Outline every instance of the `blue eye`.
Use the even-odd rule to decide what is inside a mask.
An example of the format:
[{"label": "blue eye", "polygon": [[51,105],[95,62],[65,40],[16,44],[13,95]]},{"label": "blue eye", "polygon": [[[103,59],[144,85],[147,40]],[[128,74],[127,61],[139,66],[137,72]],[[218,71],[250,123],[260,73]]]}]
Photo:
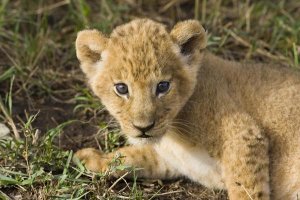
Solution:
[{"label": "blue eye", "polygon": [[163,82],[158,83],[156,91],[157,96],[159,94],[161,94],[165,93],[169,90],[170,86],[170,82],[165,81],[161,81]]},{"label": "blue eye", "polygon": [[115,83],[115,88],[118,94],[120,95],[124,95],[128,94],[128,86],[126,84],[122,83],[117,83],[116,85]]}]

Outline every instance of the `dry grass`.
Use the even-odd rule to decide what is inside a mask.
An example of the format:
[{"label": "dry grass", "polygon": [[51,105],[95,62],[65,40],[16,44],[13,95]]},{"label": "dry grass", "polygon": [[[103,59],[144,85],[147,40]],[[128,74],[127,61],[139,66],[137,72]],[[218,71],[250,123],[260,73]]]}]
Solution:
[{"label": "dry grass", "polygon": [[279,0],[273,1],[201,0],[190,1],[186,0],[126,0],[122,1],[104,0],[99,1],[85,0],[56,0],[16,1],[0,0],[0,119],[11,129],[11,135],[0,139],[0,199],[184,199],[227,199],[226,194],[221,191],[213,191],[185,180],[177,180],[170,182],[155,180],[127,181],[122,179],[114,180],[106,179],[110,174],[92,174],[85,171],[83,166],[76,166],[70,162],[73,152],[82,147],[95,147],[107,152],[126,144],[126,141],[118,136],[118,126],[101,105],[99,101],[86,89],[84,77],[80,71],[75,57],[74,42],[77,31],[86,28],[96,28],[108,33],[117,25],[138,17],[148,17],[164,23],[169,27],[181,20],[191,18],[200,19],[209,34],[209,50],[217,54],[230,59],[280,63],[285,66],[299,68],[300,40],[300,2]]}]

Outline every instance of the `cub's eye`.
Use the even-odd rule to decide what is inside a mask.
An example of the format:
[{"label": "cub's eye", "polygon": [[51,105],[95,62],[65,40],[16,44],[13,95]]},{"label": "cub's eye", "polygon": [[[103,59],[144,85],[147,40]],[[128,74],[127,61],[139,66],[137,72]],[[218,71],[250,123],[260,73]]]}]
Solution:
[{"label": "cub's eye", "polygon": [[122,83],[117,83],[116,85],[115,83],[115,88],[116,92],[120,95],[124,95],[128,94],[128,86],[126,84]]},{"label": "cub's eye", "polygon": [[157,87],[156,92],[157,95],[165,93],[169,90],[170,86],[170,82],[165,81],[161,81],[163,82],[158,83]]}]

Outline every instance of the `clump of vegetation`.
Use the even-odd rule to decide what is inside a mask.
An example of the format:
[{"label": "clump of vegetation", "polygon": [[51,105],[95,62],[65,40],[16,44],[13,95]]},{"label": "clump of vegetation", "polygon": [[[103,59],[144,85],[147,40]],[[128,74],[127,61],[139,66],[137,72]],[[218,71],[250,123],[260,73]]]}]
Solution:
[{"label": "clump of vegetation", "polygon": [[77,31],[87,28],[96,28],[108,34],[115,26],[138,17],[148,17],[164,23],[169,27],[181,20],[191,18],[199,19],[209,33],[208,49],[218,55],[231,59],[279,63],[287,67],[300,68],[299,60],[300,48],[300,1],[269,1],[201,0],[188,1],[180,0],[156,0],[152,1],[132,0],[119,1],[111,0],[94,1],[90,0],[42,0],[30,1],[14,0],[16,1],[0,0],[0,123],[7,124],[11,134],[0,138],[0,199],[184,199],[226,199],[226,194],[221,191],[212,191],[187,181],[177,180],[170,182],[162,182],[158,180],[126,180],[122,177],[116,180],[110,179],[109,174],[114,170],[121,170],[126,167],[116,159],[108,173],[96,174],[86,171],[81,164],[72,162],[72,156],[75,151],[84,147],[94,147],[108,153],[121,146],[126,145],[126,141],[118,135],[119,129],[117,123],[108,114],[97,98],[87,89],[84,76],[80,70],[75,54],[74,43]]}]

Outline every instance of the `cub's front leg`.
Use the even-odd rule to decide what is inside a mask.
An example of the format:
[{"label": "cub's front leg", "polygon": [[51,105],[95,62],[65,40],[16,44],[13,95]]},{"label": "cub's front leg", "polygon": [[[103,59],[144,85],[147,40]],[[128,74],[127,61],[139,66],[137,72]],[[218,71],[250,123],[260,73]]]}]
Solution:
[{"label": "cub's front leg", "polygon": [[224,168],[225,182],[228,192],[230,200],[243,200],[245,199],[266,200],[270,199],[269,178],[269,168],[268,145],[268,140],[262,133],[260,129],[248,115],[237,113],[222,120],[225,134],[223,149],[222,162]]},{"label": "cub's front leg", "polygon": [[[130,146],[121,148],[116,151],[111,153],[105,154],[95,149],[91,148],[86,148],[78,151],[74,156],[84,163],[87,169],[96,172],[105,172],[109,167],[113,160],[120,155],[119,158],[122,164],[128,166],[134,167],[139,169],[134,173],[139,177],[157,179],[155,178],[164,179],[173,178],[179,175],[177,171],[166,163],[149,144],[144,146]],[[112,175],[117,177],[122,175],[126,172],[122,171],[118,171]]]}]

